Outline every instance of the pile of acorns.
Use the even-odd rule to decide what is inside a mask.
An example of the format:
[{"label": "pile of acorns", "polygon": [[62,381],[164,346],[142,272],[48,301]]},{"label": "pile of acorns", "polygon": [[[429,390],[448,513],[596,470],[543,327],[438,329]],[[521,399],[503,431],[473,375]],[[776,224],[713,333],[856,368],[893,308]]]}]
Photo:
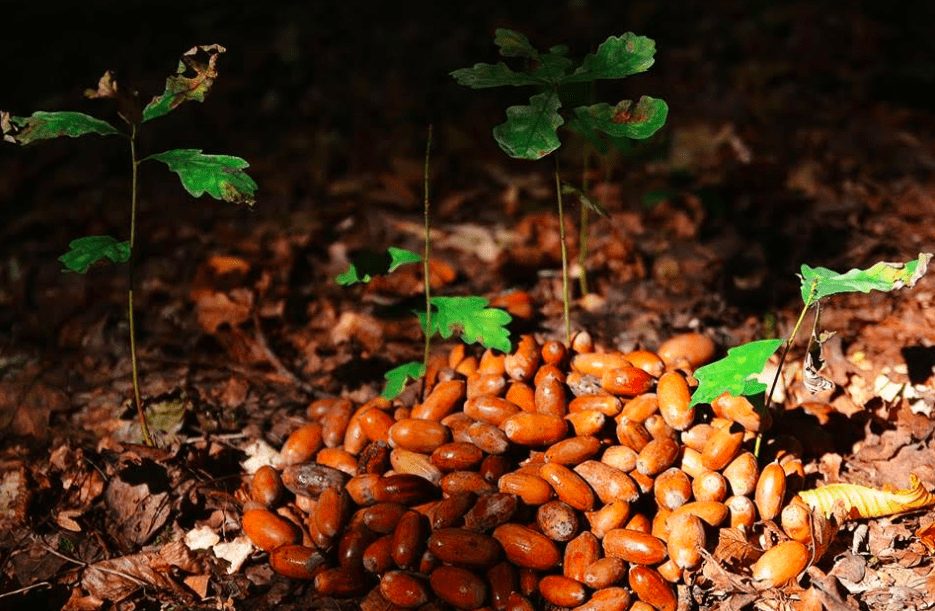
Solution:
[{"label": "pile of acorns", "polygon": [[588,334],[577,335],[569,352],[561,342],[522,337],[514,354],[466,355],[463,345],[452,350],[446,362],[433,361],[425,378],[424,400],[410,407],[378,397],[358,407],[343,398],[316,400],[308,407],[308,423],[291,433],[281,449],[281,472],[266,465],[253,475],[243,513],[243,530],[255,545],[268,553],[273,570],[290,578],[311,580],[322,597],[354,597],[381,604],[372,608],[538,609],[550,605],[592,611],[677,608],[676,584],[691,580],[718,539],[718,529],[731,527],[747,533],[760,520],[781,518],[788,538],[765,552],[748,570],[761,587],[778,586],[795,578],[809,562],[810,514],[801,502],[784,503],[805,475],[797,453],[771,447],[770,462],[760,469],[752,451],[755,435],[768,424],[746,399],[723,395],[711,405],[689,409],[691,371],[714,358],[715,346],[707,337],[694,333],[675,336],[654,351],[595,352]]}]

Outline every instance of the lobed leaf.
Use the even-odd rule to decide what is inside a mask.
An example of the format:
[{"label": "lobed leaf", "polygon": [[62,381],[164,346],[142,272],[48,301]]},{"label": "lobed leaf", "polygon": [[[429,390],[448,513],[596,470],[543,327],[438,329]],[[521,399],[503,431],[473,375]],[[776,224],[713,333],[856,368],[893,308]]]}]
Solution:
[{"label": "lobed leaf", "polygon": [[383,391],[381,395],[388,400],[395,399],[402,391],[409,380],[416,380],[422,377],[425,373],[425,367],[423,363],[414,361],[406,363],[386,372],[384,376],[386,383]]},{"label": "lobed leaf", "polygon": [[[217,76],[217,62],[219,55],[227,51],[223,46],[216,44],[192,47],[182,55],[177,68],[176,74],[167,78],[164,92],[151,100],[143,110],[143,122],[166,115],[184,102],[191,101],[203,102],[214,83]],[[200,57],[199,53],[208,55],[204,62]],[[191,70],[191,76],[186,75]]]},{"label": "lobed leaf", "polygon": [[603,103],[575,108],[575,129],[593,141],[596,136],[588,135],[596,132],[602,132],[613,138],[646,139],[655,134],[666,122],[668,111],[666,101],[648,96],[642,96],[635,104],[630,100],[624,100],[613,106]]},{"label": "lobed leaf", "polygon": [[420,324],[424,332],[431,335],[437,333],[446,340],[457,332],[465,344],[478,343],[487,348],[493,348],[505,353],[509,352],[511,345],[509,332],[505,326],[513,319],[506,311],[496,308],[489,308],[487,299],[475,295],[465,297],[434,297],[430,300],[434,308],[431,319],[431,330],[426,325],[426,317],[424,312],[418,313]]},{"label": "lobed leaf", "polygon": [[242,170],[250,165],[241,158],[233,156],[203,154],[200,149],[175,149],[149,156],[143,160],[155,160],[166,164],[170,170],[178,174],[184,188],[194,197],[201,197],[205,192],[216,199],[238,204],[244,203],[250,206],[254,204],[257,185],[250,176]]},{"label": "lobed leaf", "polygon": [[359,283],[369,283],[377,275],[385,275],[394,271],[404,265],[418,262],[422,260],[420,255],[412,251],[391,246],[385,253],[377,253],[370,251],[364,251],[355,256],[347,269],[335,278],[338,285],[349,286]]},{"label": "lobed leaf", "polygon": [[903,263],[894,263],[880,262],[865,270],[852,269],[842,274],[823,267],[813,268],[807,265],[802,265],[800,274],[802,299],[806,306],[820,299],[834,294],[854,292],[868,293],[873,290],[887,292],[907,287],[912,288],[925,273],[932,257],[932,253],[920,253],[917,259]]},{"label": "lobed leaf", "polygon": [[493,136],[503,151],[512,157],[531,160],[541,159],[561,146],[556,130],[564,121],[557,111],[562,106],[559,97],[555,92],[545,92],[533,96],[529,99],[530,104],[525,106],[511,106],[506,111],[508,121],[493,128]]},{"label": "lobed leaf", "polygon": [[498,64],[478,63],[472,67],[455,70],[449,74],[461,85],[476,89],[488,88],[504,86],[515,86],[544,85],[543,81],[523,72],[516,72],[500,61]]},{"label": "lobed leaf", "polygon": [[89,134],[108,135],[121,134],[118,130],[107,122],[83,113],[70,111],[60,111],[54,112],[38,111],[27,117],[13,116],[5,112],[0,113],[0,128],[2,128],[3,139],[8,142],[24,145],[37,141],[65,136],[74,138]]},{"label": "lobed leaf", "polygon": [[652,39],[631,33],[627,33],[620,36],[611,36],[600,45],[595,53],[589,54],[584,58],[581,66],[571,75],[564,80],[565,83],[582,82],[588,82],[601,79],[617,79],[648,70],[654,62],[655,43]]},{"label": "lobed leaf", "polygon": [[115,263],[124,263],[130,260],[131,252],[130,246],[128,241],[121,242],[110,236],[87,236],[70,241],[68,251],[57,259],[64,264],[66,270],[84,274],[95,263],[105,258]]},{"label": "lobed leaf", "polygon": [[504,57],[522,57],[532,59],[538,58],[539,54],[537,50],[533,47],[526,36],[516,31],[504,28],[499,28],[495,30],[494,44],[499,48],[500,55]]},{"label": "lobed leaf", "polygon": [[766,390],[766,385],[755,379],[762,371],[768,359],[779,347],[783,341],[779,339],[768,339],[751,342],[729,349],[726,357],[697,369],[693,374],[700,384],[692,395],[690,407],[703,403],[709,403],[725,392],[735,396],[745,396],[754,395]]}]

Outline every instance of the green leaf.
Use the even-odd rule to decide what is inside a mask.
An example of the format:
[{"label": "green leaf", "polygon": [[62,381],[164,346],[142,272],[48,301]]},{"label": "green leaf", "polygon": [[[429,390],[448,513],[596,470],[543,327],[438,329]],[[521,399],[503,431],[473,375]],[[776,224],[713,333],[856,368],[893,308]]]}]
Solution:
[{"label": "green leaf", "polygon": [[412,251],[391,246],[386,252],[381,253],[370,251],[363,251],[354,256],[347,270],[336,277],[336,283],[344,287],[359,283],[369,283],[377,275],[385,275],[394,271],[404,265],[418,262],[422,260],[420,255]]},{"label": "green leaf", "polygon": [[709,403],[725,392],[735,396],[745,396],[754,395],[766,390],[766,385],[754,379],[762,372],[768,359],[779,347],[783,341],[779,339],[769,339],[751,342],[729,349],[726,357],[697,369],[693,375],[700,383],[692,396],[690,407],[703,403]]},{"label": "green leaf", "polygon": [[428,334],[439,333],[444,340],[449,338],[457,332],[465,344],[478,343],[487,348],[493,348],[505,353],[509,352],[511,345],[509,333],[505,326],[513,319],[505,310],[487,307],[489,303],[486,298],[475,296],[465,297],[434,297],[430,300],[434,308],[431,319],[431,329],[426,329],[426,317],[424,312],[418,313],[420,324],[424,332]]},{"label": "green leaf", "polygon": [[575,129],[581,133],[600,131],[613,138],[645,139],[650,137],[664,125],[668,114],[668,107],[665,101],[643,95],[635,105],[631,100],[624,100],[613,106],[603,103],[575,108]]},{"label": "green leaf", "polygon": [[544,85],[543,81],[529,74],[512,70],[505,64],[501,62],[496,64],[478,63],[470,68],[464,68],[453,71],[449,74],[461,85],[476,89],[488,88],[504,86],[515,86]]},{"label": "green leaf", "polygon": [[917,259],[903,263],[895,263],[879,262],[867,269],[852,269],[842,274],[823,267],[813,268],[807,265],[801,266],[801,292],[803,301],[807,306],[824,297],[841,293],[857,292],[868,293],[873,290],[887,292],[907,287],[911,289],[925,273],[932,257],[932,253],[920,253]]},{"label": "green leaf", "polygon": [[109,135],[117,135],[119,131],[107,122],[79,112],[65,111],[54,112],[36,111],[29,117],[22,117],[12,116],[8,113],[0,113],[0,127],[2,127],[3,139],[8,142],[24,145],[41,140],[57,138],[63,136],[75,138],[88,134]]},{"label": "green leaf", "polygon": [[131,252],[130,246],[128,241],[121,242],[110,236],[86,236],[70,241],[69,246],[69,251],[57,259],[64,264],[66,270],[83,274],[87,272],[91,265],[103,259],[108,259],[115,263],[124,263],[130,260]]},{"label": "green leaf", "polygon": [[402,391],[409,380],[416,380],[422,377],[425,373],[425,367],[423,363],[412,361],[399,366],[385,373],[386,384],[381,395],[388,400],[396,398]]},{"label": "green leaf", "polygon": [[562,106],[558,95],[552,91],[531,96],[528,106],[511,106],[506,111],[508,121],[493,128],[493,136],[504,152],[515,158],[534,160],[542,158],[561,146],[556,130],[564,121],[557,111]]},{"label": "green leaf", "polygon": [[567,83],[578,82],[588,82],[600,79],[617,79],[648,70],[654,62],[655,43],[652,39],[630,33],[616,37],[612,36],[599,46],[595,53],[587,55],[576,72],[563,81]]},{"label": "green leaf", "polygon": [[531,44],[527,37],[521,33],[505,28],[497,28],[495,32],[494,44],[500,49],[499,54],[504,57],[521,57],[533,59],[538,57],[538,52]]},{"label": "green leaf", "polygon": [[255,201],[256,184],[250,176],[242,170],[250,165],[242,158],[225,155],[204,155],[200,149],[175,149],[152,155],[143,160],[155,160],[166,164],[170,170],[178,174],[185,190],[195,197],[200,197],[206,193],[217,199],[237,204],[243,203],[252,206]]},{"label": "green leaf", "polygon": [[571,195],[577,197],[582,204],[592,211],[601,216],[607,217],[608,213],[604,207],[598,201],[593,199],[580,189],[570,184],[562,182],[562,193],[566,195]]},{"label": "green leaf", "polygon": [[388,252],[391,258],[391,263],[388,270],[391,273],[401,266],[422,261],[422,258],[419,254],[409,250],[395,247],[389,247]]},{"label": "green leaf", "polygon": [[[215,44],[193,47],[184,53],[179,61],[176,74],[167,78],[164,92],[151,100],[143,110],[143,118],[144,122],[166,115],[184,102],[191,101],[203,102],[218,75],[216,66],[219,55],[227,51],[223,46]],[[200,53],[207,56],[206,60],[201,60]],[[192,75],[186,75],[190,71]]]}]

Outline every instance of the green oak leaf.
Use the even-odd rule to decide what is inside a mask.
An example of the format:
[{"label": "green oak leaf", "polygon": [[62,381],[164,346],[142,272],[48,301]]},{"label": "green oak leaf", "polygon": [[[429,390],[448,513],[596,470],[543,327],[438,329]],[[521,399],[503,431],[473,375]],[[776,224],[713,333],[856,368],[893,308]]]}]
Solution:
[{"label": "green oak leaf", "polygon": [[625,77],[648,70],[654,62],[655,43],[652,39],[631,33],[627,33],[620,36],[612,36],[608,38],[600,45],[595,53],[587,55],[578,69],[564,80],[565,83],[582,82],[588,82],[601,79],[616,79]]},{"label": "green oak leaf", "polygon": [[821,298],[840,293],[858,292],[867,293],[873,290],[886,292],[914,286],[925,273],[932,257],[932,253],[920,253],[917,259],[902,263],[879,262],[867,269],[852,269],[844,273],[839,273],[824,267],[813,268],[807,265],[801,266],[801,291],[803,302],[808,306]]},{"label": "green oak leaf", "polygon": [[385,399],[390,400],[395,399],[402,391],[409,380],[416,380],[422,377],[425,373],[425,367],[423,363],[414,361],[406,363],[386,372],[384,376],[386,383],[383,391],[381,394]]},{"label": "green oak leaf", "polygon": [[783,341],[779,339],[769,339],[750,342],[730,349],[726,357],[697,369],[693,373],[699,384],[692,396],[690,407],[703,403],[709,403],[725,392],[735,396],[745,396],[754,395],[766,390],[766,385],[755,379],[763,370],[768,359],[779,347]]},{"label": "green oak leaf", "polygon": [[420,255],[412,251],[391,246],[384,254],[371,251],[363,251],[354,256],[347,270],[335,277],[335,281],[342,286],[349,286],[359,283],[369,283],[377,275],[385,275],[394,271],[404,265],[420,262],[422,260]]},{"label": "green oak leaf", "polygon": [[8,142],[24,145],[41,140],[57,138],[63,136],[74,138],[89,134],[108,135],[116,135],[121,133],[107,122],[83,113],[70,111],[62,111],[54,112],[38,111],[27,117],[12,116],[5,112],[0,113],[0,127],[2,127],[3,139]]},{"label": "green oak leaf", "polygon": [[431,329],[426,329],[426,317],[424,312],[418,313],[420,324],[424,332],[428,334],[439,333],[443,339],[447,339],[458,332],[463,342],[469,344],[476,342],[487,348],[493,348],[505,353],[509,352],[511,345],[509,332],[505,326],[513,319],[505,310],[487,307],[489,303],[486,298],[475,296],[466,297],[432,297],[431,302],[434,308],[431,319]]},{"label": "green oak leaf", "polygon": [[575,108],[575,129],[591,140],[596,136],[588,135],[596,132],[602,132],[614,138],[646,139],[655,134],[665,123],[668,112],[666,101],[648,96],[642,96],[635,104],[630,100],[623,100],[615,106],[603,103]]},{"label": "green oak leaf", "polygon": [[453,71],[449,74],[461,85],[476,89],[488,88],[504,86],[516,86],[543,85],[543,81],[523,72],[516,72],[500,61],[498,64],[478,63],[470,68],[464,68]]},{"label": "green oak leaf", "polygon": [[555,92],[546,92],[531,96],[529,105],[508,107],[506,111],[508,121],[495,127],[492,134],[503,151],[511,157],[532,160],[541,159],[561,146],[556,130],[564,121],[557,111],[562,106],[559,97]]},{"label": "green oak leaf", "polygon": [[241,158],[233,156],[203,154],[200,149],[175,149],[149,156],[144,160],[155,160],[166,164],[170,170],[178,174],[184,188],[194,197],[199,197],[206,193],[217,199],[238,204],[243,203],[250,206],[254,204],[257,185],[250,176],[242,170],[250,165]]},{"label": "green oak leaf", "polygon": [[[164,92],[151,100],[143,110],[143,122],[166,115],[184,102],[191,101],[203,102],[217,77],[217,62],[219,55],[227,51],[222,45],[213,44],[193,47],[184,53],[179,61],[176,74],[167,78]],[[207,59],[203,61],[199,54],[207,55]],[[186,75],[190,70],[192,75]]]},{"label": "green oak leaf", "polygon": [[71,271],[83,274],[87,272],[91,265],[103,259],[108,259],[115,263],[124,263],[130,260],[131,252],[130,246],[128,241],[121,242],[110,236],[87,236],[73,240],[69,244],[69,251],[57,259],[63,263],[67,271]]},{"label": "green oak leaf", "polygon": [[494,44],[499,48],[500,55],[504,57],[522,57],[530,59],[538,58],[539,53],[531,44],[527,37],[521,33],[505,28],[499,28],[495,30]]}]

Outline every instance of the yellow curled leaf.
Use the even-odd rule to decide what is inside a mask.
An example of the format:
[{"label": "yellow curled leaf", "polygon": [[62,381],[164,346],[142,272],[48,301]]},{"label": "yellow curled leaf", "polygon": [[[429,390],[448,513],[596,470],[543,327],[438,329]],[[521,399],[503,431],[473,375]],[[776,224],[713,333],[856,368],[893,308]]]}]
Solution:
[{"label": "yellow curled leaf", "polygon": [[912,474],[910,478],[910,487],[907,489],[888,491],[852,484],[832,484],[801,492],[797,495],[813,510],[822,512],[827,518],[833,514],[836,504],[843,509],[848,519],[871,518],[892,515],[920,509],[935,505],[935,494],[930,493],[924,488],[916,475]]}]

